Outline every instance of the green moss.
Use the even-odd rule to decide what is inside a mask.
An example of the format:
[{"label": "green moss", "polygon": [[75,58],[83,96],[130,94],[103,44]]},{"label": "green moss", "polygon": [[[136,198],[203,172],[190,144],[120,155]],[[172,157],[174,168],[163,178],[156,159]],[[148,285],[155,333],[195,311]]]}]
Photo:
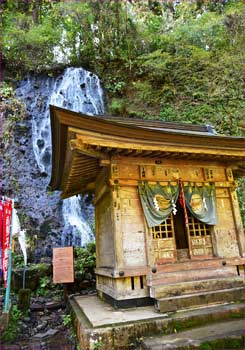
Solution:
[{"label": "green moss", "polygon": [[108,109],[109,109],[109,113],[113,115],[123,116],[127,114],[127,110],[126,106],[125,101],[124,99],[117,98],[113,98],[111,101],[111,102]]},{"label": "green moss", "polygon": [[210,323],[210,320],[205,318],[189,318],[191,319],[181,320],[182,321],[177,320],[173,320],[169,322],[167,326],[166,333],[180,332],[186,330],[203,325]]},{"label": "green moss", "polygon": [[[23,121],[26,117],[26,111],[24,103],[19,99],[15,98],[14,90],[12,86],[4,82],[0,84],[0,88],[1,104],[0,108],[3,113],[4,118],[2,128],[2,135],[1,135],[5,149],[9,148],[11,138],[13,137],[13,131],[15,127],[17,122]],[[18,190],[18,185],[15,179],[12,179],[12,185],[14,189]]]},{"label": "green moss", "polygon": [[221,349],[219,350],[236,349],[243,349],[244,345],[244,337],[242,336],[240,337],[233,338],[221,339],[207,342],[203,342],[200,346],[199,349],[204,350],[214,350]]}]

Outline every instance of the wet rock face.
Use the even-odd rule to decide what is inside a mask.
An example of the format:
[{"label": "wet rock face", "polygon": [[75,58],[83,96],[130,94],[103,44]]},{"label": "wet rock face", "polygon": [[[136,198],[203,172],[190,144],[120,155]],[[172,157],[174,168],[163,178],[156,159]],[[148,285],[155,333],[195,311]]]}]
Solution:
[{"label": "wet rock face", "polygon": [[3,168],[3,192],[8,196],[15,199],[15,204],[20,220],[22,228],[26,228],[28,233],[34,240],[35,249],[31,260],[36,262],[52,256],[52,247],[73,245],[82,246],[94,239],[91,227],[93,223],[94,211],[88,198],[62,201],[58,193],[50,193],[47,189],[50,180],[51,168],[51,134],[49,116],[49,103],[65,108],[90,114],[102,114],[104,108],[101,88],[97,76],[80,68],[68,68],[64,73],[56,77],[38,76],[30,76],[20,82],[16,92],[16,97],[20,98],[26,105],[27,118],[16,123],[11,141],[4,153]]},{"label": "wet rock face", "polygon": [[13,137],[7,149],[5,149],[3,159],[3,178],[2,182],[3,192],[8,196],[15,199],[15,204],[21,223],[22,227],[27,229],[28,234],[32,237],[36,237],[35,242],[36,249],[39,251],[39,258],[46,255],[46,250],[49,245],[54,246],[60,245],[60,236],[63,231],[62,205],[58,193],[48,193],[46,190],[49,180],[48,176],[41,174],[40,170],[37,165],[34,155],[32,145],[32,130],[31,115],[27,115],[26,123],[21,122],[16,124]]}]

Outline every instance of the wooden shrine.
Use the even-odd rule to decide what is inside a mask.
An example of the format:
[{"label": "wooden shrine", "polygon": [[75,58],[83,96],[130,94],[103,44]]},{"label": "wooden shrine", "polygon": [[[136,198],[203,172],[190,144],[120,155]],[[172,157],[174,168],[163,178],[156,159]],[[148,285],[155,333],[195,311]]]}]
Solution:
[{"label": "wooden shrine", "polygon": [[[205,126],[102,116],[93,117],[56,107],[50,105],[53,152],[52,176],[50,184],[50,189],[62,191],[62,199],[78,194],[94,192],[95,217],[96,223],[97,287],[98,295],[117,307],[139,306],[154,303],[157,309],[162,312],[208,303],[241,300],[243,296],[243,258],[244,236],[236,192],[237,185],[235,178],[243,173],[244,139],[239,137],[218,136],[210,126]],[[203,219],[208,212],[209,219]]]}]

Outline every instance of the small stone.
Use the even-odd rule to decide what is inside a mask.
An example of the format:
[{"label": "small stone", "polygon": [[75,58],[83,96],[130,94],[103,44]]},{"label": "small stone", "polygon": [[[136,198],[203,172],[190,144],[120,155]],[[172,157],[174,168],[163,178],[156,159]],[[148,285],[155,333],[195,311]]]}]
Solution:
[{"label": "small stone", "polygon": [[38,311],[38,315],[40,312],[43,313],[41,310],[45,309],[44,308],[44,306],[39,304],[33,303],[32,305],[31,303],[30,309],[33,311]]},{"label": "small stone", "polygon": [[51,318],[50,316],[43,316],[42,319],[43,322],[50,322]]},{"label": "small stone", "polygon": [[38,331],[36,328],[33,328],[32,333],[32,335],[34,335],[39,332]]},{"label": "small stone", "polygon": [[44,329],[45,327],[42,325],[44,324],[40,324],[36,327],[37,331],[40,331]]},{"label": "small stone", "polygon": [[34,338],[39,339],[44,339],[49,337],[55,335],[58,331],[54,329],[49,329],[49,330],[43,333],[39,333],[35,334]]}]

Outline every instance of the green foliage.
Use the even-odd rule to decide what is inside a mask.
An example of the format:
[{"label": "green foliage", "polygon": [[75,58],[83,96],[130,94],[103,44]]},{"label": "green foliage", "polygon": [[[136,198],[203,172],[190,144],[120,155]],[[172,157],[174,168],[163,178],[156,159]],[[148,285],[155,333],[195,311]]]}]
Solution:
[{"label": "green foliage", "polygon": [[24,259],[23,254],[12,253],[12,266],[15,268],[23,268],[24,266]]},{"label": "green foliage", "polygon": [[42,296],[46,296],[49,293],[51,280],[50,277],[46,276],[44,276],[40,278],[38,287],[37,287],[36,291],[36,295]]},{"label": "green foliage", "polygon": [[122,3],[118,1],[105,0],[102,4],[86,0],[81,2],[51,2],[50,6],[43,0],[39,9],[38,20],[36,20],[37,15],[33,15],[34,7],[23,10],[24,9],[11,3],[4,5],[3,18],[3,54],[9,65],[12,69],[19,69],[41,71],[53,68],[58,64],[81,65],[85,67],[98,69],[111,61],[119,61],[123,63],[128,70],[132,69],[132,62],[135,58],[140,44],[140,39],[137,34],[137,29],[134,23],[128,14],[127,7]]},{"label": "green foliage", "polygon": [[10,140],[13,135],[13,131],[17,122],[25,119],[26,115],[25,104],[24,106],[23,102],[15,97],[13,88],[9,85],[6,82],[0,83],[0,91],[1,103],[0,110],[3,114],[4,119],[3,120],[3,128],[1,136],[4,144],[5,150],[9,145]]},{"label": "green foliage", "polygon": [[3,32],[3,51],[5,59],[7,60],[9,64],[14,70],[23,68],[28,71],[32,70],[39,71],[45,68],[47,69],[48,65],[53,61],[53,48],[59,39],[60,37],[60,29],[53,26],[49,18],[45,19],[42,24],[34,24],[32,19],[29,15],[21,13],[11,13],[7,11],[3,15],[3,22],[5,30]]},{"label": "green foliage", "polygon": [[50,293],[55,294],[53,293],[59,294],[60,290],[60,286],[52,282],[52,277],[50,276],[44,276],[40,277],[37,288],[35,292],[36,295],[41,296],[48,296]]},{"label": "green foliage", "polygon": [[80,277],[82,274],[83,278],[86,278],[86,274],[91,273],[89,274],[94,274],[94,269],[96,265],[96,252],[95,243],[88,243],[87,247],[85,248],[74,247],[75,257],[75,261],[74,265],[75,267],[75,272],[79,273]]},{"label": "green foliage", "polygon": [[63,325],[67,327],[67,326],[70,327],[71,327],[72,323],[71,316],[70,314],[67,314],[62,316],[63,320]]},{"label": "green foliage", "polygon": [[127,114],[127,108],[126,110],[125,99],[113,98],[111,102],[110,108],[109,109],[109,113],[113,115],[122,116]]},{"label": "green foliage", "polygon": [[66,314],[62,316],[63,321],[63,325],[68,328],[70,329],[70,336],[73,341],[73,342],[77,344],[76,348],[77,350],[81,350],[80,347],[80,345],[78,343],[76,332],[73,325],[72,320],[71,314]]},{"label": "green foliage", "polygon": [[[183,2],[177,7],[174,20],[172,17],[172,29],[160,27],[157,31],[158,40],[152,51],[138,57],[137,62],[138,66],[137,75],[151,82],[155,95],[155,104],[159,105],[159,115],[162,120],[182,121],[194,123],[208,123],[214,125],[218,132],[233,135],[242,135],[241,122],[244,108],[243,97],[243,84],[242,80],[243,58],[242,1],[231,1],[219,10],[213,8],[209,11],[196,3]],[[145,36],[151,38],[152,29],[145,24]],[[166,18],[162,16],[162,24]],[[159,21],[158,15],[155,21]],[[154,16],[151,12],[150,17]]]},{"label": "green foliage", "polygon": [[123,91],[124,86],[125,88],[126,83],[119,78],[121,77],[115,77],[117,76],[111,77],[109,76],[107,79],[105,87],[107,91],[113,94],[116,94],[121,95]]},{"label": "green foliage", "polygon": [[11,309],[10,316],[10,320],[8,326],[8,328],[3,332],[2,336],[2,340],[5,341],[14,341],[20,332],[20,327],[18,326],[18,322],[23,316],[22,312],[20,311],[16,305],[12,305],[14,306]]},{"label": "green foliage", "polygon": [[93,343],[92,348],[94,350],[98,350],[102,348],[103,345],[104,347],[104,343],[101,341],[97,341]]},{"label": "green foliage", "polygon": [[201,350],[205,350],[226,349],[242,349],[244,345],[244,337],[241,336],[241,337],[234,338],[230,338],[217,340],[204,342],[201,345],[200,343],[200,348]]}]

